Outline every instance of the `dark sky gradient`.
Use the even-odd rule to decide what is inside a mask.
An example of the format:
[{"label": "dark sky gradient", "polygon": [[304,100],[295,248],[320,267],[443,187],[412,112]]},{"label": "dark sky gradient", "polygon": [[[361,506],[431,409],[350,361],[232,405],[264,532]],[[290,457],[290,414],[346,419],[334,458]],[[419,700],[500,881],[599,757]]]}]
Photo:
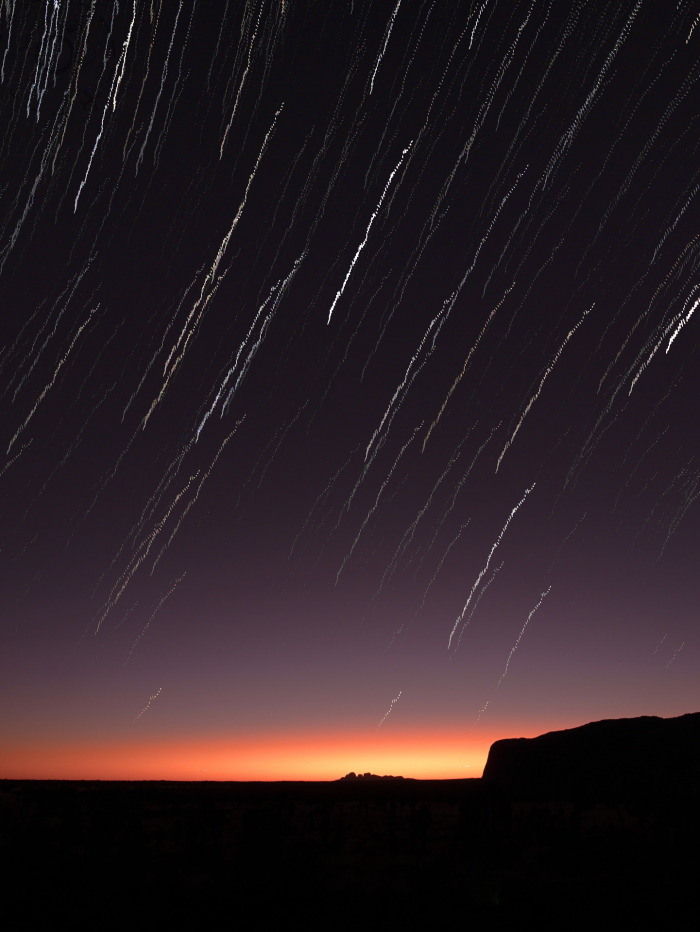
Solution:
[{"label": "dark sky gradient", "polygon": [[324,779],[363,769],[434,777],[479,776],[490,742],[609,717],[680,714],[698,709],[698,582],[700,230],[698,2],[251,2],[8,0],[0,14],[0,225],[1,519],[0,776]]}]

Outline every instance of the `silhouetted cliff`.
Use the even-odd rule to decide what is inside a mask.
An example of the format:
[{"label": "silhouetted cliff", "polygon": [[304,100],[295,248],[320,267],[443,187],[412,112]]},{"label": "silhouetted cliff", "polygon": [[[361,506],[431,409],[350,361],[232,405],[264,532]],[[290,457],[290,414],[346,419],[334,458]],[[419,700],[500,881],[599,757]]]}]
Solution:
[{"label": "silhouetted cliff", "polygon": [[500,785],[511,798],[532,799],[588,799],[616,801],[644,798],[660,798],[670,795],[697,796],[700,789],[700,713],[693,713],[674,718],[645,717],[601,721],[528,739],[522,738],[498,740],[490,749],[483,776],[485,780]]},{"label": "silhouetted cliff", "polygon": [[700,874],[700,714],[669,720],[651,718],[600,722],[535,738],[498,741],[491,749],[484,779],[430,781],[359,776],[329,782],[223,783],[0,781],[0,857],[4,865],[5,914],[14,916],[12,930],[54,928],[60,916],[69,917],[71,929],[142,929],[216,926],[222,916],[253,915],[261,928],[289,926],[291,917],[302,917],[304,929],[449,929],[460,916],[470,929],[496,932],[530,926],[538,929],[651,928],[697,929],[697,878]]}]

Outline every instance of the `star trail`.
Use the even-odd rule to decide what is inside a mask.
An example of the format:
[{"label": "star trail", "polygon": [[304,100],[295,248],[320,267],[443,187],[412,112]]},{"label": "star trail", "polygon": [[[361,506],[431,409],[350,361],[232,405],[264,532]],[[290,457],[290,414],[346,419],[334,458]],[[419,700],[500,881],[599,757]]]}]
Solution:
[{"label": "star trail", "polygon": [[326,779],[354,770],[440,777],[479,775],[490,742],[618,716],[683,714],[697,708],[698,504],[700,493],[699,288],[700,10],[696,2],[453,2],[410,0],[311,4],[262,0],[208,4],[191,0],[4,0],[0,6],[0,390],[1,776]]}]

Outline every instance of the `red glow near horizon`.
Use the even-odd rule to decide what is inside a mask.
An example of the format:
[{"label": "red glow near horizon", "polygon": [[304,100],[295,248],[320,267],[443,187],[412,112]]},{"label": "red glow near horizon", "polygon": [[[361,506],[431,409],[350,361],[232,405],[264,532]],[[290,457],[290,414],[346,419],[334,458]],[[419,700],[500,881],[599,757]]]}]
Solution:
[{"label": "red glow near horizon", "polygon": [[432,731],[423,733],[375,733],[276,735],[230,739],[215,738],[157,742],[132,741],[28,744],[17,743],[0,753],[0,778],[17,779],[188,780],[273,781],[292,780],[336,780],[351,771],[390,774],[421,779],[449,779],[481,776],[490,745],[502,735],[468,737]]}]

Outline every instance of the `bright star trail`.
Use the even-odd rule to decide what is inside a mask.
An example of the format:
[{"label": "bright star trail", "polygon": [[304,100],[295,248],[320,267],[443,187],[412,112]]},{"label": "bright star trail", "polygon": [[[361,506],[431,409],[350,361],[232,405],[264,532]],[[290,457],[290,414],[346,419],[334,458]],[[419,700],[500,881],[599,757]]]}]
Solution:
[{"label": "bright star trail", "polygon": [[700,7],[697,3],[366,0],[330,4],[37,0],[0,4],[0,289],[1,519],[0,777],[323,779],[376,769],[407,776],[479,776],[491,741],[621,716],[674,716],[697,710],[700,500],[700,237],[696,224],[700,176]]}]

